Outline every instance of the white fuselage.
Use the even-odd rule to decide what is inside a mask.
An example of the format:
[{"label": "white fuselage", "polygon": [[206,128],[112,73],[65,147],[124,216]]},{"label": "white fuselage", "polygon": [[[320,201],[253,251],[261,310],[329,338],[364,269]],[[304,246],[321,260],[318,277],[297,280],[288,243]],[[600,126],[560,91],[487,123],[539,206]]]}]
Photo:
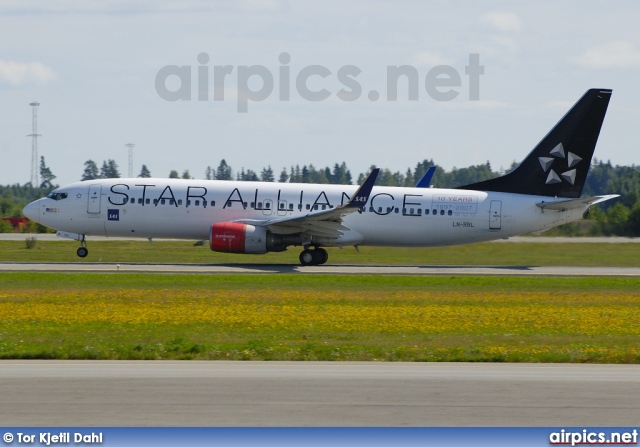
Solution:
[{"label": "white fuselage", "polygon": [[[75,183],[56,190],[58,199],[43,198],[27,206],[24,213],[37,221],[56,230],[90,236],[164,238],[207,240],[212,223],[246,221],[269,222],[279,218],[302,217],[314,212],[345,204],[358,187],[346,185],[307,184],[136,178],[132,179],[104,179]],[[374,187],[364,209],[344,217],[344,225],[350,229],[341,238],[323,241],[321,245],[439,246],[485,241],[545,230],[581,218],[588,206],[562,211],[542,210],[535,203],[555,201],[548,197],[452,189],[387,187]]]}]

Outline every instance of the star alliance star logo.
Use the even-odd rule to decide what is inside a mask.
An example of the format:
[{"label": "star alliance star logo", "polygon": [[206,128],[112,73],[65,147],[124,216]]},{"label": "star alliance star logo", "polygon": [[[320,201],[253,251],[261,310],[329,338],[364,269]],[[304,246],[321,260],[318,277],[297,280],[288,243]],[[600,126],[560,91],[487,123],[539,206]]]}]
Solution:
[{"label": "star alliance star logo", "polygon": [[550,169],[553,163],[557,159],[567,159],[567,168],[572,168],[578,164],[582,159],[582,158],[571,152],[566,153],[561,142],[548,153],[553,157],[539,157],[540,164],[544,172],[549,172],[545,184],[555,184],[560,183],[564,180],[568,182],[572,185],[574,184],[576,175],[576,169],[571,169],[563,172],[559,175],[552,169]]}]

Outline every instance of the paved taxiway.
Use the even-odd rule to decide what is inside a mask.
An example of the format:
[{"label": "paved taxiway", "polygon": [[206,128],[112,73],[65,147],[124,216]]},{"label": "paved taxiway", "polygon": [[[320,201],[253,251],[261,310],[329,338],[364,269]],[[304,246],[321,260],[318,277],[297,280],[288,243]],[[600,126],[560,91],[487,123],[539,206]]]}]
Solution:
[{"label": "paved taxiway", "polygon": [[640,411],[640,365],[476,364],[426,363],[294,362],[145,361],[1,361],[0,366],[0,421],[6,426],[401,426],[637,426]]},{"label": "paved taxiway", "polygon": [[141,273],[223,274],[275,274],[280,273],[303,274],[388,275],[420,275],[424,276],[445,275],[482,275],[505,276],[599,276],[640,277],[640,267],[585,267],[553,266],[377,266],[355,265],[329,265],[304,267],[299,265],[241,264],[163,264],[93,263],[80,262],[76,263],[0,263],[0,271],[79,272],[116,273],[120,272]]}]

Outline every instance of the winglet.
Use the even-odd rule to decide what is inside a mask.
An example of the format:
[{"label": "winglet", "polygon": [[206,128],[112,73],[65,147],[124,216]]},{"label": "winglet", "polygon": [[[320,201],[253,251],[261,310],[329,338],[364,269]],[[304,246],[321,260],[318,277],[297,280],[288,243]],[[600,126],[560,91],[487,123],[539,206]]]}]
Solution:
[{"label": "winglet", "polygon": [[415,186],[417,188],[429,188],[431,181],[436,170],[436,166],[431,166],[426,172],[423,176],[417,183]]},{"label": "winglet", "polygon": [[379,173],[380,168],[374,168],[369,175],[358,189],[354,195],[341,209],[356,208],[361,208],[365,206],[371,193],[373,187]]}]

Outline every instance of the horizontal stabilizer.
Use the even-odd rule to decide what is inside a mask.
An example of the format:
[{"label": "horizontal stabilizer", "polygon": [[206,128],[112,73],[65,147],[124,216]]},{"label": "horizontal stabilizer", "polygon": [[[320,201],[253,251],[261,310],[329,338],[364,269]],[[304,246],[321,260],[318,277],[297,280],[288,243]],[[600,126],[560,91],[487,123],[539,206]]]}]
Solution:
[{"label": "horizontal stabilizer", "polygon": [[581,208],[615,198],[620,196],[615,194],[613,195],[607,195],[581,198],[577,199],[537,203],[536,205],[544,210],[566,211],[572,209]]}]

